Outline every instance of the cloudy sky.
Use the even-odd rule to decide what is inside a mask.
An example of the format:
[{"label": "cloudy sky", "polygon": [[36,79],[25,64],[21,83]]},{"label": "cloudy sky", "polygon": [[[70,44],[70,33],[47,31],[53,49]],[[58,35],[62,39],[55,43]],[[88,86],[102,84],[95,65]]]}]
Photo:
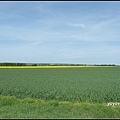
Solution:
[{"label": "cloudy sky", "polygon": [[96,64],[120,64],[120,2],[60,2],[49,2],[0,2],[0,62],[16,62],[39,63],[59,63]]}]

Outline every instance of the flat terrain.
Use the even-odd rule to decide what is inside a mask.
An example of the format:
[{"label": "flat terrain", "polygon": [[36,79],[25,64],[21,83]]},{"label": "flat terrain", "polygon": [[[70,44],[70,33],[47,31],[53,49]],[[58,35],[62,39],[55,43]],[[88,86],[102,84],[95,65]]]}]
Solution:
[{"label": "flat terrain", "polygon": [[[2,106],[0,109],[1,114],[0,118],[9,118],[13,117],[20,118],[18,117],[29,118],[84,118],[116,118],[120,117],[119,112],[120,114],[120,106],[107,106],[107,103],[112,102],[120,102],[120,67],[90,67],[68,68],[60,68],[54,69],[54,66],[50,66],[52,67],[48,69],[44,68],[25,68],[27,69],[21,68],[22,69],[16,68],[12,68],[6,69],[0,68],[0,95],[1,95],[0,99],[1,101],[0,106]],[[31,109],[29,114],[25,116],[25,113],[23,116],[24,110],[22,114],[20,111],[26,106],[26,108]],[[37,114],[37,112],[40,105],[44,106],[44,110],[40,110],[45,112],[45,110],[47,115],[43,115],[42,113]],[[33,100],[42,100],[44,104],[31,102],[29,102]],[[37,105],[39,106],[36,109],[36,115],[32,110],[33,106],[35,107]],[[60,116],[59,106],[64,111]],[[70,104],[65,104],[61,106],[60,102],[67,102]],[[17,110],[21,113],[20,116],[14,113]],[[53,109],[54,112],[50,114],[53,108],[56,109],[56,113]],[[9,102],[12,96],[16,98]],[[28,99],[28,103],[22,102],[26,99]],[[13,102],[15,104],[9,104]],[[14,101],[19,101],[17,103]],[[75,108],[75,104],[77,105]],[[98,110],[99,112],[95,111]]]}]

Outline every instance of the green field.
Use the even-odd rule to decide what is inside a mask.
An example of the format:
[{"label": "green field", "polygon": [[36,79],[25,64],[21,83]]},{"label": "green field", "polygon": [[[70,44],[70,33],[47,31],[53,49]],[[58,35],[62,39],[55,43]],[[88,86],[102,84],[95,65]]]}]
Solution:
[{"label": "green field", "polygon": [[[111,118],[109,117],[115,118],[120,117],[120,106],[115,107],[115,108],[111,106],[110,105],[108,109],[107,103],[112,102],[120,102],[120,67],[101,67],[89,68],[85,67],[87,68],[57,68],[59,69],[51,68],[48,69],[44,68],[35,68],[37,69],[31,68],[22,69],[17,68],[11,69],[13,68],[5,69],[1,68],[0,71],[0,95],[1,105],[0,112],[2,113],[1,118],[8,118],[15,117],[19,118],[23,117],[28,118],[32,117],[33,118],[55,118],[59,117],[76,118],[95,118],[100,117]],[[48,109],[48,111],[46,111],[46,115],[40,114],[41,116],[37,115],[37,113],[35,117],[35,114],[32,110],[30,111],[32,112],[27,115],[15,116],[14,112],[12,113],[5,113],[8,111],[6,110],[11,111],[11,110],[16,111],[15,109],[20,109],[19,106],[26,105],[24,102],[20,103],[18,102],[14,104],[5,104],[3,101],[4,96],[11,96],[15,96],[18,101],[26,99],[26,98],[45,101],[44,108]],[[49,109],[51,109],[52,109],[48,103],[53,100],[56,104],[57,101],[56,112],[58,108],[58,112],[53,115],[54,114],[49,115]],[[62,106],[58,103],[66,101],[71,103],[72,107],[72,109],[68,104],[67,108],[66,105],[62,108],[61,108],[64,113],[64,114],[59,115],[59,107],[61,107]],[[76,109],[74,103],[83,103],[84,108],[88,103],[88,110],[86,107],[86,109],[82,111],[82,108],[76,107]],[[96,109],[98,109],[99,113],[97,116]],[[74,107],[73,113],[69,113]],[[28,108],[30,103],[28,101]],[[89,104],[91,105],[91,108],[89,108]],[[9,101],[9,97],[8,97],[7,101]],[[43,106],[43,104],[38,103]],[[33,117],[31,116],[33,112]],[[33,103],[32,104],[34,107]],[[102,107],[99,106],[104,106]],[[93,111],[91,110],[94,109]],[[104,112],[101,111],[103,110]],[[65,113],[66,110],[66,115]],[[81,115],[80,113],[81,110]]]}]

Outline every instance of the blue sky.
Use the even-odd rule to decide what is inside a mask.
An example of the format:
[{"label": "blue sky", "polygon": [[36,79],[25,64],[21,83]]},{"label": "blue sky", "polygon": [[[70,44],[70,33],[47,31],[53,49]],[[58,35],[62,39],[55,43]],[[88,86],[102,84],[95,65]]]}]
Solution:
[{"label": "blue sky", "polygon": [[120,64],[120,2],[73,2],[75,1],[69,2],[50,2],[44,1],[46,2],[0,2],[0,62],[16,62],[39,63],[61,63],[94,64]]}]

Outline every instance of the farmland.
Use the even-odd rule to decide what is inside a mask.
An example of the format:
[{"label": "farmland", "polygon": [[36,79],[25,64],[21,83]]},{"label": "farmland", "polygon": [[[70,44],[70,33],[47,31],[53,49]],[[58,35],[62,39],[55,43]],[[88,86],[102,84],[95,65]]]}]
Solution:
[{"label": "farmland", "polygon": [[[71,102],[72,104],[75,103],[80,103],[99,104],[101,105],[106,104],[109,102],[120,102],[120,67],[93,67],[65,68],[58,68],[56,69],[52,67],[48,69],[44,68],[35,68],[37,69],[31,68],[25,68],[27,69],[21,68],[22,69],[16,68],[12,68],[6,69],[0,68],[0,92],[1,98],[5,96],[15,96],[17,100],[18,99],[23,100],[27,98],[33,99],[37,99],[45,101],[46,103],[53,100],[58,102],[63,101]],[[118,111],[120,111],[119,107],[118,109],[117,107]],[[120,117],[117,114],[115,115],[119,117]],[[74,114],[73,117],[75,118]]]}]

